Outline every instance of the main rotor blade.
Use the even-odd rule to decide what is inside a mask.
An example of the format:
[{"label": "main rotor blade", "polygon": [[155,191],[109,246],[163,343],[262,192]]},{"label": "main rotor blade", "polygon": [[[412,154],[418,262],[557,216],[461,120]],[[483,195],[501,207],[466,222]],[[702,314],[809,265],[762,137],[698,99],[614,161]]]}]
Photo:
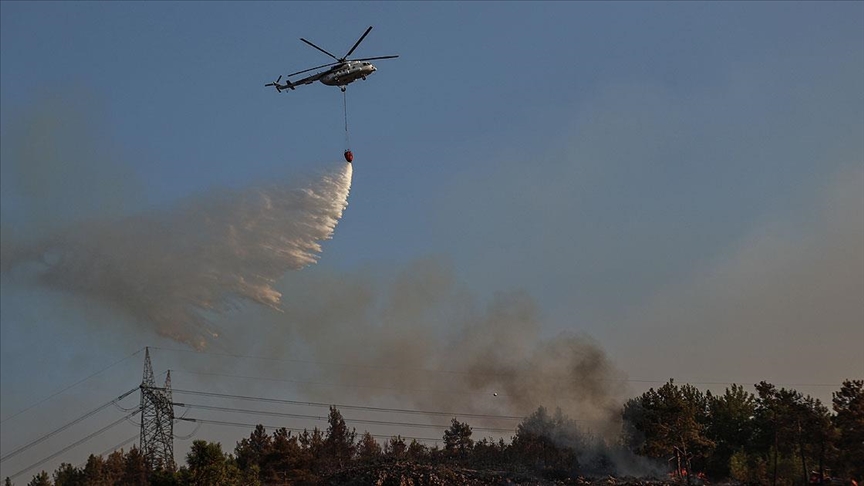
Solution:
[{"label": "main rotor blade", "polygon": [[300,39],[300,40],[316,49],[337,60],[337,62],[341,60],[329,52],[321,48],[309,41],[303,38]]},{"label": "main rotor blade", "polygon": [[400,56],[398,55],[391,55],[389,56],[382,56],[357,59],[351,60],[354,61],[364,61],[375,60],[388,59],[397,58]]},{"label": "main rotor blade", "polygon": [[344,59],[348,58],[354,51],[358,46],[364,39],[372,29],[372,26],[370,26],[359,39],[343,58]]},{"label": "main rotor blade", "polygon": [[287,75],[286,78],[289,78],[293,76],[311,71],[334,65],[342,63],[340,62],[332,62],[334,63],[323,64],[325,65],[318,66],[297,72]]}]

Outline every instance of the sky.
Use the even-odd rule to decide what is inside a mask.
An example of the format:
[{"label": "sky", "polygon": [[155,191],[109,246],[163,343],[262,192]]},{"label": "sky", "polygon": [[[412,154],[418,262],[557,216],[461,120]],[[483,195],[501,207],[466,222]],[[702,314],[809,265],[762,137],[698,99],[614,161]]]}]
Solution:
[{"label": "sky", "polygon": [[[152,346],[156,374],[171,368],[176,388],[235,390],[252,385],[193,374],[206,372],[260,377],[273,367],[223,354],[264,357],[286,366],[253,393],[345,403],[519,414],[555,395],[554,389],[527,386],[555,369],[562,342],[576,350],[560,362],[602,364],[596,383],[625,383],[570,411],[587,414],[669,380],[722,391],[726,384],[771,381],[828,401],[843,379],[864,378],[864,52],[864,4],[857,2],[259,2],[5,2],[0,3],[0,207],[3,253],[0,320],[0,413],[4,454],[112,399],[139,383],[143,346]],[[332,213],[315,265],[267,264],[281,298],[281,313],[247,298],[233,311],[204,318],[222,333],[200,354],[109,295],[104,273],[45,286],[11,249],[41,250],[59,234],[119,250],[104,257],[124,271],[153,274],[140,287],[143,296],[159,285],[166,300],[190,290],[172,272],[188,255],[178,241],[209,234],[197,224],[230,219],[243,191],[282,180],[290,186],[341,172],[345,138],[340,90],[319,83],[280,93],[262,86],[282,75],[325,63],[329,58],[298,40],[303,37],[338,55],[346,52],[369,25],[375,26],[353,56],[401,56],[374,62],[379,71],[347,88],[350,146],[355,156],[346,209]],[[386,395],[449,386],[444,379],[408,372],[396,378],[327,371],[325,362],[363,369],[485,370],[482,360],[497,373],[525,366],[535,371],[500,383],[464,383],[456,399]],[[117,414],[98,419],[78,435],[56,437],[1,465],[5,477],[113,420]],[[77,448],[43,466],[77,461],[135,431],[129,424],[126,431]],[[245,431],[203,427],[196,433],[230,448]],[[292,215],[266,233],[300,231]],[[511,392],[505,404],[486,402],[496,386]],[[139,215],[147,215],[159,237],[141,229]],[[320,215],[298,202],[310,222]],[[313,380],[337,385],[314,390]]]}]

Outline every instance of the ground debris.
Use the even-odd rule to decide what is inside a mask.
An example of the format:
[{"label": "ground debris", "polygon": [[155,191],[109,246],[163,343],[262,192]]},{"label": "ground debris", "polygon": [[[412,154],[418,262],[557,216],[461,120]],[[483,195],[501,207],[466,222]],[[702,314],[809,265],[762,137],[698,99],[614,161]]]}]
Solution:
[{"label": "ground debris", "polygon": [[341,470],[324,478],[323,484],[353,486],[428,486],[463,485],[522,485],[527,486],[580,485],[603,486],[663,486],[680,484],[673,481],[663,480],[654,480],[628,477],[616,478],[611,476],[599,478],[587,478],[580,476],[573,478],[560,478],[552,479],[522,472],[486,469],[472,469],[450,464],[420,464],[408,462],[396,462],[359,465]]}]

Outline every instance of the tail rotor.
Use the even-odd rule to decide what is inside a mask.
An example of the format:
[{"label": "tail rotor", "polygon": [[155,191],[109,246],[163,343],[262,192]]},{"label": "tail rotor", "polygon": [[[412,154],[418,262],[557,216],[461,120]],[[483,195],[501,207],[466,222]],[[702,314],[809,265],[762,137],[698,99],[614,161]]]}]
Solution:
[{"label": "tail rotor", "polygon": [[289,86],[285,85],[280,85],[279,82],[281,81],[282,75],[280,75],[275,82],[266,84],[263,86],[267,87],[274,86],[277,91],[281,93],[282,89],[283,89]]}]

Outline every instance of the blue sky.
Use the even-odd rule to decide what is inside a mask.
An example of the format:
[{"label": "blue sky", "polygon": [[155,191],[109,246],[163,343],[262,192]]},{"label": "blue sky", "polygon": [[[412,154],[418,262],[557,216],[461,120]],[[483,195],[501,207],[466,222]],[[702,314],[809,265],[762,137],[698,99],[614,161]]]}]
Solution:
[{"label": "blue sky", "polygon": [[[857,2],[425,2],[149,2],[0,2],[0,126],[3,140],[2,223],[7,235],[57,221],[82,221],[105,212],[124,215],[223,187],[242,188],[262,181],[308,174],[340,159],[343,148],[341,93],[318,83],[278,94],[262,85],[284,74],[325,63],[329,58],[299,41],[302,36],[337,54],[345,53],[368,25],[375,26],[354,56],[400,55],[399,59],[376,62],[378,73],[349,87],[348,102],[355,171],[348,209],[317,264],[303,273],[395,274],[418,259],[435,258],[482,303],[499,291],[524,290],[537,302],[547,336],[566,330],[592,336],[631,378],[718,381],[767,379],[783,383],[833,383],[864,374],[860,345],[864,338],[864,91],[864,4]],[[70,296],[22,291],[8,282],[3,287],[3,406],[18,408],[139,348],[147,337],[105,338],[111,352],[91,350],[81,332],[82,314],[45,323],[44,309],[69,306]],[[35,127],[62,150],[20,171],[19,141]],[[53,356],[34,368],[16,365],[21,349],[38,344]],[[814,345],[829,356],[823,363],[803,365],[799,357]],[[20,376],[60,366],[70,370],[51,380]],[[824,387],[801,390],[827,397]],[[87,325],[84,336],[100,335]]]}]

